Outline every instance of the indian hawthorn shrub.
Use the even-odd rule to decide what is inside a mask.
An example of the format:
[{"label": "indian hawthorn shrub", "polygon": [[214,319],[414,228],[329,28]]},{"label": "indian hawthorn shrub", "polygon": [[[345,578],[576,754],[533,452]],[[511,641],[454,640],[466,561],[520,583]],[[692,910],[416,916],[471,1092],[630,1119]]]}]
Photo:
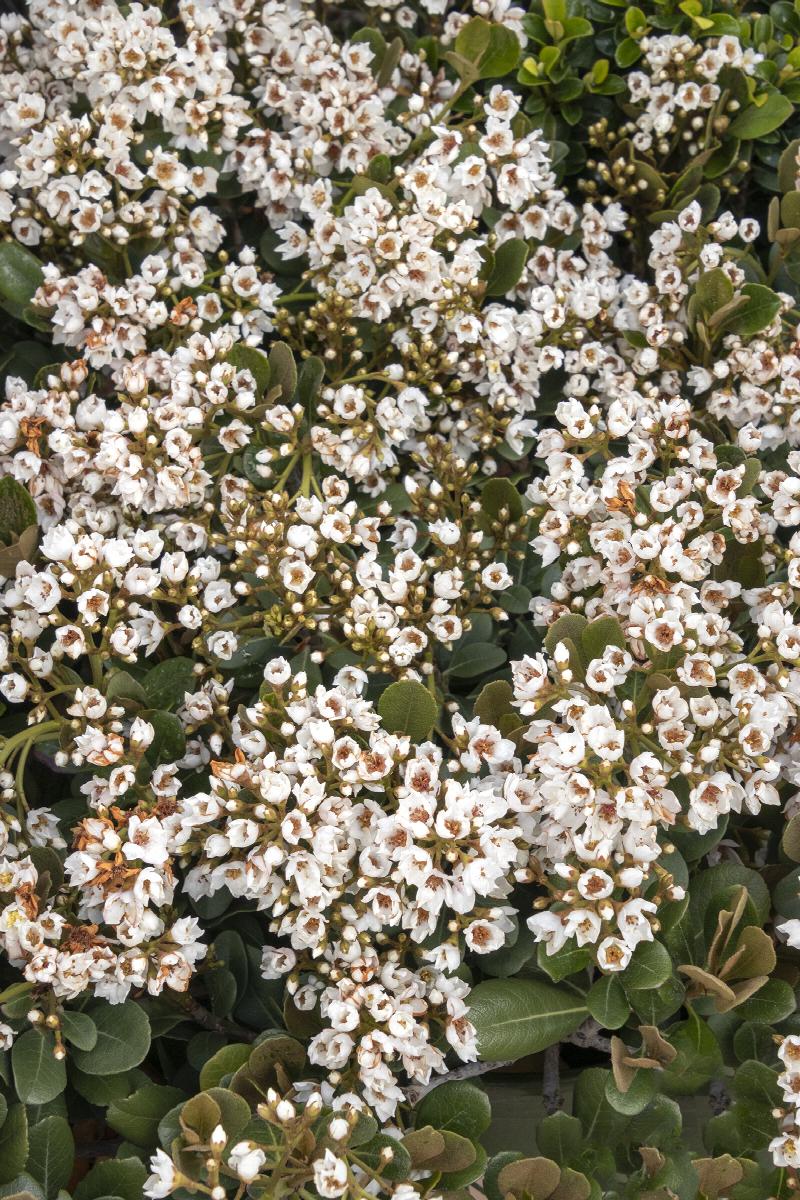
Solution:
[{"label": "indian hawthorn shrub", "polygon": [[[529,11],[503,0],[149,0],[33,0],[0,17],[0,363],[0,1196],[28,1200],[315,1198],[435,1200],[788,1200],[800,1186],[800,622],[800,3],[724,0],[531,0]],[[535,1092],[525,1139],[487,1157],[489,1071],[521,1061]]]}]

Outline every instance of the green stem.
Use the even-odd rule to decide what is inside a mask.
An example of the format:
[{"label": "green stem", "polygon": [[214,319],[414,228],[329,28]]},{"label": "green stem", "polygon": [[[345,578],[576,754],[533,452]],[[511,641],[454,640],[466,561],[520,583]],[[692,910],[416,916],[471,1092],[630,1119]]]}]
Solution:
[{"label": "green stem", "polygon": [[7,760],[16,752],[17,748],[23,746],[27,742],[33,743],[40,740],[44,740],[53,733],[57,733],[61,727],[61,722],[53,720],[36,725],[30,726],[9,738],[0,749],[0,766],[4,765]]}]

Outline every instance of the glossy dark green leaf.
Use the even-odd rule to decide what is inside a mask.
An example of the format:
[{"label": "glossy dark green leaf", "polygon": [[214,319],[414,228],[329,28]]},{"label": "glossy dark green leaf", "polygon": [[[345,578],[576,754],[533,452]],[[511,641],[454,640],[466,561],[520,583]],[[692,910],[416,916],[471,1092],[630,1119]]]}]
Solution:
[{"label": "glossy dark green leaf", "polygon": [[26,1031],[16,1039],[12,1048],[11,1057],[15,1087],[18,1098],[27,1104],[44,1104],[62,1092],[66,1085],[66,1068],[64,1060],[55,1057],[56,1042],[52,1032],[33,1028]]},{"label": "glossy dark green leaf", "polygon": [[87,1010],[97,1029],[97,1041],[93,1049],[87,1051],[76,1049],[72,1057],[77,1067],[86,1074],[101,1076],[121,1074],[142,1063],[150,1047],[150,1026],[144,1010],[134,1001],[128,1000],[120,1005],[111,1005],[105,1002],[94,1003]]},{"label": "glossy dark green leaf", "polygon": [[480,1056],[485,1062],[517,1059],[546,1048],[575,1030],[588,1015],[588,1010],[574,992],[535,980],[508,979],[486,981],[478,984],[469,995],[470,1019],[477,1031]]}]

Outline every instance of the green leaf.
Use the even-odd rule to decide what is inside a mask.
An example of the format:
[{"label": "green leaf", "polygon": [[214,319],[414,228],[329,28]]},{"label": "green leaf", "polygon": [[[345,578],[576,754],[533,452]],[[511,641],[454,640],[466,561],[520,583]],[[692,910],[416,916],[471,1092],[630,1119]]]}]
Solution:
[{"label": "green leaf", "polygon": [[520,238],[510,238],[500,244],[495,251],[486,284],[486,294],[493,297],[505,295],[515,287],[522,275],[529,252],[528,242]]},{"label": "green leaf", "polygon": [[515,1060],[546,1048],[575,1030],[588,1015],[588,1009],[573,992],[534,980],[511,979],[483,981],[469,995],[469,1017],[477,1032],[480,1057],[484,1061]]},{"label": "green leaf", "polygon": [[216,1086],[227,1076],[232,1075],[248,1061],[252,1047],[243,1043],[231,1043],[219,1050],[205,1063],[200,1072],[200,1085],[203,1090]]},{"label": "green leaf", "polygon": [[434,697],[423,684],[413,680],[404,680],[389,685],[380,695],[377,706],[385,729],[393,733],[409,734],[413,742],[421,742],[428,738],[436,722],[438,714],[438,705]]},{"label": "green leaf", "polygon": [[734,1108],[743,1144],[756,1150],[765,1146],[775,1134],[775,1119],[772,1112],[782,1104],[781,1091],[777,1082],[777,1072],[759,1061],[750,1060],[743,1063],[736,1071],[731,1081],[731,1090],[736,1102]]},{"label": "green leaf", "polygon": [[682,1128],[682,1118],[680,1106],[668,1096],[657,1095],[649,1106],[640,1114],[629,1121],[625,1129],[626,1142],[634,1146],[648,1145],[664,1148],[675,1145],[681,1136]]},{"label": "green leaf", "polygon": [[515,715],[516,711],[512,703],[514,694],[510,683],[505,680],[494,680],[484,685],[474,704],[474,712],[479,718],[482,723],[498,726],[501,720],[508,715]]},{"label": "green leaf", "polygon": [[124,670],[114,670],[107,677],[104,694],[109,701],[120,702],[128,702],[145,707],[148,702],[147,694],[139,681]]},{"label": "green leaf", "polygon": [[700,276],[695,287],[695,294],[699,307],[703,313],[713,313],[731,300],[734,294],[733,285],[725,272],[720,267],[703,272]]},{"label": "green leaf", "polygon": [[213,949],[215,959],[225,966],[233,975],[236,985],[236,994],[239,999],[246,992],[249,972],[246,950],[241,936],[233,930],[227,929],[214,936]]},{"label": "green leaf", "polygon": [[455,45],[455,52],[470,62],[477,63],[488,49],[491,33],[491,24],[480,17],[475,17],[462,26],[456,38]]},{"label": "green leaf", "polygon": [[251,1119],[250,1107],[244,1099],[230,1090],[222,1087],[214,1087],[209,1089],[207,1093],[218,1107],[220,1114],[219,1120],[229,1137],[233,1138],[247,1126]]},{"label": "green leaf", "polygon": [[241,343],[236,343],[228,353],[227,360],[238,371],[247,370],[252,375],[256,385],[257,398],[260,399],[268,388],[270,381],[270,366],[267,358],[261,351]]},{"label": "green leaf", "polygon": [[642,50],[639,43],[628,36],[619,43],[615,52],[615,60],[618,66],[625,69],[631,66],[641,58],[642,54]]},{"label": "green leaf", "polygon": [[73,1136],[67,1120],[60,1116],[51,1115],[33,1124],[29,1136],[29,1153],[26,1166],[31,1175],[41,1184],[48,1199],[53,1200],[60,1189],[68,1184],[72,1173],[75,1149]]},{"label": "green leaf", "polygon": [[74,1200],[101,1200],[105,1197],[117,1196],[124,1200],[142,1200],[143,1187],[149,1172],[139,1158],[106,1159],[96,1163],[88,1173],[78,1184],[74,1191]]},{"label": "green leaf", "polygon": [[54,1057],[55,1039],[51,1031],[43,1031],[30,1029],[15,1040],[11,1053],[11,1058],[15,1087],[19,1099],[27,1104],[44,1104],[62,1092],[66,1085],[66,1069],[65,1062]]},{"label": "green leaf", "polygon": [[619,621],[612,617],[602,617],[592,621],[582,629],[580,640],[580,646],[587,661],[600,658],[608,647],[612,646],[622,649],[627,649],[627,641]]},{"label": "green leaf", "polygon": [[606,1084],[605,1096],[607,1100],[616,1111],[628,1116],[635,1116],[644,1110],[653,1098],[658,1088],[657,1076],[655,1069],[640,1069],[636,1073],[627,1091],[623,1092],[617,1087],[612,1073]]},{"label": "green leaf", "polygon": [[201,1141],[206,1142],[210,1137],[213,1131],[220,1122],[221,1110],[212,1097],[207,1093],[203,1092],[194,1096],[183,1105],[180,1112],[180,1125],[182,1129],[191,1131],[199,1135]]},{"label": "green leaf", "polygon": [[783,151],[780,157],[778,167],[778,188],[781,193],[787,193],[796,189],[798,172],[797,159],[800,152],[800,139],[794,139]]},{"label": "green leaf", "polygon": [[[25,1170],[6,1184],[0,1187],[0,1197],[4,1200],[47,1200],[46,1195],[38,1181]],[[64,1192],[60,1193],[61,1200],[64,1200]]]},{"label": "green leaf", "polygon": [[174,713],[152,709],[146,709],[141,712],[141,717],[153,726],[154,736],[146,752],[146,759],[153,763],[163,762],[172,763],[183,757],[186,747],[185,735],[182,723]]},{"label": "green leaf", "polygon": [[277,341],[272,344],[269,355],[270,376],[272,387],[280,388],[279,401],[287,405],[292,401],[298,381],[298,375],[293,353],[290,347],[285,342]]},{"label": "green leaf", "polygon": [[626,9],[624,21],[627,32],[631,35],[647,27],[647,21],[644,12],[639,8],[634,6]]},{"label": "green leaf", "polygon": [[539,969],[545,973],[553,982],[558,982],[587,968],[593,961],[591,951],[586,947],[579,946],[573,939],[562,946],[553,954],[549,954],[545,942],[539,942],[537,952],[537,962]]},{"label": "green leaf", "polygon": [[28,1124],[26,1111],[23,1104],[15,1104],[9,1108],[7,1117],[0,1128],[0,1185],[12,1180],[23,1170],[28,1154]]},{"label": "green leaf", "polygon": [[774,978],[768,980],[754,995],[736,1007],[736,1016],[743,1021],[755,1021],[769,1025],[777,1024],[794,1014],[796,1008],[793,989],[785,980]]},{"label": "green leaf", "polygon": [[587,1007],[592,1017],[604,1028],[613,1030],[622,1027],[628,1019],[631,1009],[622,982],[617,973],[599,977],[588,990],[586,997]]},{"label": "green leaf", "polygon": [[785,827],[781,839],[781,848],[784,854],[794,862],[800,862],[800,814],[795,814],[789,821]]},{"label": "green leaf", "polygon": [[78,1049],[89,1051],[95,1048],[97,1040],[97,1029],[91,1018],[86,1013],[66,1010],[61,1015],[61,1029],[66,1040]]},{"label": "green leaf", "polygon": [[505,1200],[505,1192],[501,1190],[498,1180],[501,1172],[507,1165],[523,1158],[522,1152],[509,1150],[510,1151],[501,1151],[494,1155],[489,1161],[484,1175],[482,1188],[488,1200]]},{"label": "green leaf", "polygon": [[640,991],[661,987],[672,973],[673,966],[670,954],[660,942],[653,941],[640,943],[635,950],[628,966],[623,973],[623,982],[626,992],[633,990]]},{"label": "green leaf", "polygon": [[[438,1185],[443,1188],[446,1195],[450,1197],[455,1197],[459,1200],[473,1196],[467,1186],[477,1180],[483,1175],[487,1162],[487,1154],[481,1143],[467,1143],[473,1153],[472,1161],[467,1165],[459,1169],[453,1169],[447,1168],[442,1175]],[[445,1140],[450,1136],[456,1136],[445,1134]]]},{"label": "green leaf", "polygon": [[515,34],[505,26],[491,24],[480,17],[474,17],[460,29],[454,44],[456,62],[463,60],[466,65],[472,65],[474,69],[473,78],[498,78],[507,74],[516,66],[520,53],[520,43]]},{"label": "green leaf", "polygon": [[[407,1178],[412,1168],[411,1158],[409,1153],[400,1141],[386,1134],[380,1133],[361,1146],[358,1152],[358,1157],[370,1168],[376,1171],[380,1169],[383,1176],[392,1181],[399,1181]],[[382,1151],[387,1148],[392,1151],[392,1156],[389,1162],[385,1163],[382,1157]]]},{"label": "green leaf", "polygon": [[752,104],[739,113],[732,122],[727,132],[730,136],[745,140],[750,140],[760,138],[780,127],[792,115],[794,108],[792,102],[775,90],[770,90],[761,105]]},{"label": "green leaf", "polygon": [[772,289],[760,284],[744,284],[740,293],[748,298],[747,305],[739,309],[723,324],[724,332],[736,334],[745,339],[752,337],[771,323],[780,310],[781,306],[780,298]]},{"label": "green leaf", "polygon": [[37,524],[38,520],[35,503],[27,490],[10,475],[5,475],[0,480],[0,539],[7,543],[12,537],[19,537],[28,528]]},{"label": "green leaf", "polygon": [[609,1070],[597,1068],[588,1068],[581,1072],[576,1082],[573,1103],[574,1114],[582,1124],[585,1139],[594,1146],[612,1145],[630,1119],[613,1108],[606,1099],[606,1088],[608,1081],[612,1076]]},{"label": "green leaf", "polygon": [[536,1131],[536,1143],[540,1152],[563,1166],[567,1163],[576,1160],[581,1152],[583,1141],[583,1133],[580,1121],[575,1117],[560,1111],[543,1118]]},{"label": "green leaf", "polygon": [[309,413],[324,378],[325,370],[323,360],[317,356],[311,356],[302,362],[298,375],[297,388],[297,400]]},{"label": "green leaf", "polygon": [[101,1076],[119,1074],[139,1065],[146,1056],[150,1047],[150,1028],[148,1019],[143,1009],[135,1001],[127,1000],[121,1006],[99,1002],[92,1005],[87,1010],[97,1028],[98,1036],[96,1044],[91,1051],[76,1050],[73,1056],[76,1066],[85,1074]]},{"label": "green leaf", "polygon": [[0,245],[0,302],[4,308],[18,318],[25,321],[24,313],[43,279],[43,268],[38,258],[22,245],[15,241],[2,241]]},{"label": "green leaf", "polygon": [[533,956],[536,951],[537,945],[534,935],[526,928],[522,928],[514,940],[508,939],[506,944],[494,951],[480,956],[479,965],[483,974],[493,977],[506,978],[519,974],[520,970]]},{"label": "green leaf", "polygon": [[92,1104],[103,1107],[131,1093],[135,1085],[130,1072],[97,1076],[84,1073],[74,1064],[74,1055],[69,1056],[69,1083],[79,1095]]},{"label": "green leaf", "polygon": [[422,1099],[415,1112],[415,1123],[417,1127],[429,1125],[440,1131],[450,1131],[476,1141],[488,1128],[491,1122],[491,1107],[486,1093],[475,1085],[466,1081],[454,1081],[437,1086]]},{"label": "green leaf", "polygon": [[548,627],[544,640],[544,647],[548,654],[552,655],[560,642],[567,640],[572,642],[576,647],[581,645],[583,634],[588,624],[587,619],[579,614],[563,614],[553,624]]},{"label": "green leaf", "polygon": [[478,642],[470,642],[456,647],[445,672],[455,678],[471,678],[483,674],[500,666],[506,661],[505,651],[500,647],[490,643]]},{"label": "green leaf", "polygon": [[707,1023],[690,1007],[688,1019],[673,1026],[668,1030],[668,1040],[678,1052],[676,1058],[666,1066],[662,1074],[664,1089],[672,1094],[691,1094],[697,1091],[717,1074],[723,1065],[723,1056],[717,1039]]},{"label": "green leaf", "polygon": [[504,510],[507,514],[506,519],[512,522],[518,520],[523,510],[522,498],[518,490],[508,478],[499,477],[488,480],[481,490],[481,506],[484,512],[497,519]]},{"label": "green leaf", "polygon": [[[252,671],[254,681],[263,678],[263,666],[272,658],[280,653],[280,645],[276,639],[269,637],[254,637],[240,643],[239,647],[230,658],[220,664],[222,670],[237,672],[237,682],[243,672],[247,672],[248,680]],[[256,672],[252,669],[256,667],[260,668]]]},{"label": "green leaf", "polygon": [[158,1142],[158,1127],[161,1120],[173,1107],[184,1099],[184,1094],[180,1089],[170,1086],[148,1083],[127,1097],[112,1101],[106,1113],[106,1122],[116,1131],[129,1141],[148,1150],[155,1148]]},{"label": "green leaf", "polygon": [[272,1031],[266,1038],[253,1047],[246,1064],[239,1068],[230,1083],[231,1090],[246,1099],[253,1107],[260,1102],[269,1087],[274,1087],[278,1081],[278,1070],[292,1077],[296,1077],[304,1067],[306,1059],[305,1051],[301,1043],[294,1038],[280,1031]]},{"label": "green leaf", "polygon": [[149,670],[142,680],[141,684],[150,708],[161,710],[170,710],[178,707],[183,703],[185,694],[197,691],[197,678],[194,672],[194,661],[188,658],[176,657],[157,664]]}]

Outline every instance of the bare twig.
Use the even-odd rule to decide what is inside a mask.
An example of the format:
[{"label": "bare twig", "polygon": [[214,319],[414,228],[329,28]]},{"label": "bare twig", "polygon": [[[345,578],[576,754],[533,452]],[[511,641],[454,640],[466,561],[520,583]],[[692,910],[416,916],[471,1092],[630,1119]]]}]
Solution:
[{"label": "bare twig", "polygon": [[593,1018],[589,1018],[575,1031],[562,1040],[566,1042],[584,1048],[591,1048],[609,1054],[611,1050],[611,1044],[609,1039],[600,1035],[599,1031],[601,1027]]},{"label": "bare twig", "polygon": [[563,1097],[560,1092],[560,1045],[557,1043],[547,1048],[544,1052],[542,1097],[546,1114],[551,1115],[560,1109],[563,1105]]},{"label": "bare twig", "polygon": [[718,1080],[710,1082],[709,1091],[709,1104],[715,1116],[720,1114],[726,1110],[730,1104],[730,1096],[723,1082]]},{"label": "bare twig", "polygon": [[448,1073],[432,1078],[428,1084],[413,1085],[406,1089],[406,1097],[410,1104],[416,1104],[427,1094],[442,1084],[461,1079],[476,1077],[498,1069],[510,1066],[517,1060],[508,1060],[496,1062],[481,1062],[469,1063]]},{"label": "bare twig", "polygon": [[253,1042],[258,1034],[241,1026],[234,1022],[217,1017],[187,993],[172,997],[174,1003],[183,1010],[188,1017],[207,1030],[228,1036],[233,1035],[245,1042]]}]

